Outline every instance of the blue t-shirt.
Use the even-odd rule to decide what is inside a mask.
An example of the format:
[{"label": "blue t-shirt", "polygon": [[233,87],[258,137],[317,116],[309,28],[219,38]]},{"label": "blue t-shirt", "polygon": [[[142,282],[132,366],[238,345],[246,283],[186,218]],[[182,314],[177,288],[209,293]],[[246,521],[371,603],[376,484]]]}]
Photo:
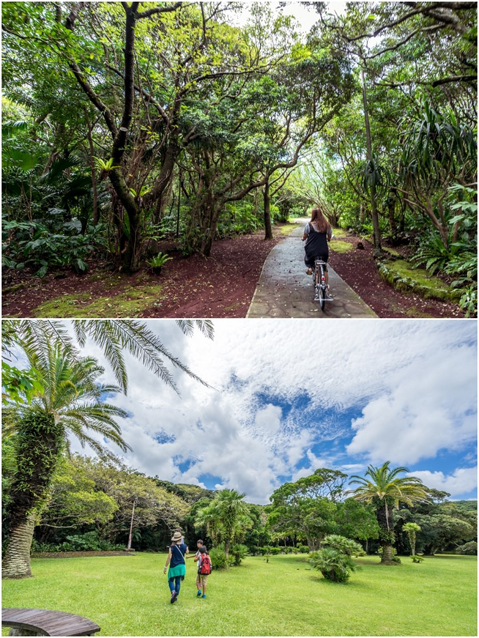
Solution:
[{"label": "blue t-shirt", "polygon": [[187,548],[186,544],[182,543],[178,545],[171,545],[170,548],[172,555],[170,563],[170,568],[173,568],[181,564],[185,564],[184,556],[185,556]]}]

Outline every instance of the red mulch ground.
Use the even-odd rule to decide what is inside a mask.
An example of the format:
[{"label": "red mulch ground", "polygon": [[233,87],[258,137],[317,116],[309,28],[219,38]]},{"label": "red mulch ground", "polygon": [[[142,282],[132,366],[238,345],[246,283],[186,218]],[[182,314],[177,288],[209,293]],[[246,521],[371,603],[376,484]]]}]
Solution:
[{"label": "red mulch ground", "polygon": [[[368,242],[362,239],[364,250],[356,249],[360,238],[353,236],[340,237],[340,239],[354,245],[355,249],[345,253],[335,253],[331,250],[329,260],[333,268],[376,313],[378,317],[387,318],[422,317],[464,317],[464,314],[456,304],[432,299],[427,300],[417,295],[402,292],[395,289],[383,280],[380,276],[373,257],[373,246]],[[399,252],[404,252],[399,248]]]},{"label": "red mulch ground", "polygon": [[[37,279],[27,272],[6,270],[3,283],[5,289],[23,283],[22,288],[3,294],[3,316],[31,317],[35,308],[43,302],[68,294],[88,293],[90,301],[103,297],[111,297],[130,287],[162,284],[161,307],[153,306],[143,311],[140,317],[210,318],[245,317],[267,255],[273,246],[285,236],[276,228],[274,241],[265,242],[261,233],[222,240],[214,244],[211,257],[207,259],[195,255],[184,259],[171,243],[158,247],[163,251],[167,250],[174,259],[168,263],[159,277],[144,269],[132,276],[120,275],[103,261],[90,261],[91,270],[87,275],[79,276],[70,271],[63,273],[49,273],[44,279]],[[373,247],[363,239],[364,250],[355,249],[347,253],[330,253],[330,263],[335,270],[380,317],[396,318],[411,317],[464,317],[457,305],[436,300],[425,300],[418,296],[397,291],[380,278],[373,257]],[[356,246],[359,239],[353,236],[340,238]]]},{"label": "red mulch ground", "polygon": [[43,302],[65,295],[88,293],[91,301],[100,297],[111,297],[135,285],[162,284],[162,301],[161,308],[154,306],[146,309],[140,316],[146,317],[204,318],[245,317],[267,255],[273,246],[285,236],[276,228],[274,240],[265,242],[263,233],[241,236],[216,242],[213,247],[211,257],[207,259],[194,255],[184,259],[171,243],[158,246],[163,251],[167,250],[173,258],[158,277],[145,268],[132,276],[122,276],[112,272],[107,263],[99,261],[90,262],[90,273],[80,276],[69,270],[64,278],[56,278],[60,273],[50,273],[42,279],[34,278],[31,273],[19,271],[6,271],[3,283],[4,288],[25,284],[22,288],[3,294],[3,316],[31,317],[35,308]]}]

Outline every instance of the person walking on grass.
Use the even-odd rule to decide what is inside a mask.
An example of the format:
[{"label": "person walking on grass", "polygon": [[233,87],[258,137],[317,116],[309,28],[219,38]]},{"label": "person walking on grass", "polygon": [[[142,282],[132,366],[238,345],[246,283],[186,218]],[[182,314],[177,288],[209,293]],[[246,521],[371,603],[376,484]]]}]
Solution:
[{"label": "person walking on grass", "polygon": [[171,539],[172,544],[169,548],[168,557],[164,569],[165,575],[169,565],[168,576],[168,583],[171,593],[171,604],[175,603],[178,597],[180,590],[181,582],[184,578],[186,573],[185,555],[189,552],[188,547],[184,544],[182,535],[180,531],[176,531]]},{"label": "person walking on grass", "polygon": [[197,597],[206,598],[206,591],[208,575],[211,573],[212,567],[211,560],[204,545],[203,545],[198,549],[199,555],[197,577],[196,583],[197,589]]},{"label": "person walking on grass", "polygon": [[192,556],[186,557],[189,558],[194,558],[192,559],[196,562],[199,560],[200,556],[200,547],[204,546],[206,547],[203,540],[201,539],[200,538],[197,542],[197,549],[196,553]]}]

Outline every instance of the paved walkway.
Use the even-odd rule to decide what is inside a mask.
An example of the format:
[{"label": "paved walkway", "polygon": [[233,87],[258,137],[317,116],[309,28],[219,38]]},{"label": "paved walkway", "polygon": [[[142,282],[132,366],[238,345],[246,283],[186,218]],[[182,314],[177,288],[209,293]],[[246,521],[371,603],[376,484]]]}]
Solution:
[{"label": "paved walkway", "polygon": [[298,227],[271,250],[264,264],[260,278],[247,314],[247,318],[303,318],[307,317],[324,318],[373,318],[377,316],[370,307],[329,267],[329,284],[334,300],[326,303],[324,311],[321,311],[318,303],[313,301],[313,292],[312,277],[307,275],[304,263],[304,245],[301,239],[306,219],[297,219]]}]

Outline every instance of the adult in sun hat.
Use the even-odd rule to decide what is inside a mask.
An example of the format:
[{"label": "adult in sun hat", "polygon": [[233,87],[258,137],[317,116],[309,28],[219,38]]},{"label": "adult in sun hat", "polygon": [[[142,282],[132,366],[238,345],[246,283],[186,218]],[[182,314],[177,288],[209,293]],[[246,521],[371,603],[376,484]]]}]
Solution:
[{"label": "adult in sun hat", "polygon": [[174,533],[172,540],[171,538],[172,543],[169,549],[168,557],[164,569],[164,574],[168,570],[168,582],[171,593],[171,603],[175,603],[178,597],[180,590],[181,582],[184,578],[186,573],[185,556],[189,551],[183,540],[183,536],[179,530]]}]

